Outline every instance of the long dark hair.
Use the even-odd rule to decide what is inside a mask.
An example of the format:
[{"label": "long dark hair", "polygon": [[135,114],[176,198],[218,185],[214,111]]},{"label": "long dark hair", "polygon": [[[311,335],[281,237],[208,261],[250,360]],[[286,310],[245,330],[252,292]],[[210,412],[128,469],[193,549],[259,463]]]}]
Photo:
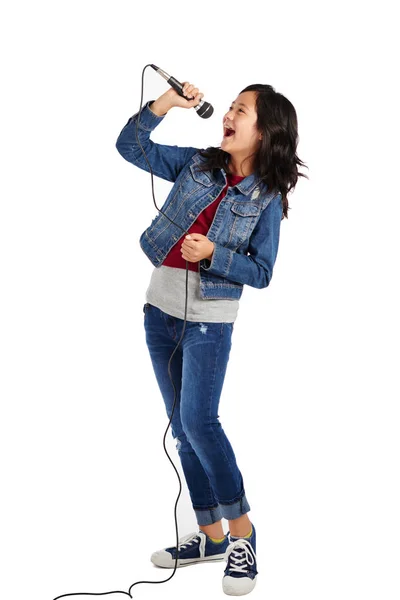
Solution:
[{"label": "long dark hair", "polygon": [[[254,171],[256,176],[260,178],[262,184],[266,184],[269,191],[280,192],[282,196],[283,212],[282,218],[288,218],[288,213],[290,209],[287,198],[289,191],[295,187],[299,176],[310,178],[297,170],[297,165],[306,166],[297,156],[296,151],[299,139],[297,115],[294,107],[286,97],[276,91],[271,85],[257,84],[252,84],[243,89],[240,93],[248,91],[256,92],[257,129],[263,134],[258,152],[244,160],[254,156]],[[206,159],[199,167],[201,171],[221,168],[230,173],[229,163],[230,155],[219,147],[210,147],[200,151],[201,156]]]}]

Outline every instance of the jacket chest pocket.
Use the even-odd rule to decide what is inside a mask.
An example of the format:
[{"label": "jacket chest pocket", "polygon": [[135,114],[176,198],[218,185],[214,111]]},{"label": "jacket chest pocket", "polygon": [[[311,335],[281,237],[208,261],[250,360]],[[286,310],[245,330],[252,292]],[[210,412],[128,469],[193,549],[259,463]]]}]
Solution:
[{"label": "jacket chest pocket", "polygon": [[247,202],[241,203],[232,203],[228,216],[229,223],[228,230],[228,246],[237,248],[239,246],[249,238],[261,212],[261,206],[258,204]]}]

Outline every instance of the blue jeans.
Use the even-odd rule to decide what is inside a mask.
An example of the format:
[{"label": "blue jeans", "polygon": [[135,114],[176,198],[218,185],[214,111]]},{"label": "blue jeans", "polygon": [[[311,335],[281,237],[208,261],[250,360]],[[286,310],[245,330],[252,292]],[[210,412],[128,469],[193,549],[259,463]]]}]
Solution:
[{"label": "blue jeans", "polygon": [[[233,449],[218,419],[218,407],[230,352],[233,323],[191,322],[187,320],[184,335],[171,362],[170,370],[176,391],[176,402],[171,425],[171,430],[181,462],[198,525],[210,525],[224,518],[230,520],[235,519],[251,510],[245,495],[242,476],[237,465]],[[155,374],[165,404],[167,415],[170,420],[174,399],[174,391],[168,372],[169,359],[182,333],[184,320],[171,316],[149,303],[143,305],[146,340]]]}]

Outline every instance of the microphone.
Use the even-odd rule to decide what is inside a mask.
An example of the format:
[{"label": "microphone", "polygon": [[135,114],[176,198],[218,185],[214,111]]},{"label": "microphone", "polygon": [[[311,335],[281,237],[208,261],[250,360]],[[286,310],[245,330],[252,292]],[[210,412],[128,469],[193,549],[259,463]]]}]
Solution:
[{"label": "microphone", "polygon": [[[176,90],[179,95],[187,99],[187,97],[182,93],[183,86],[180,82],[152,63],[150,66],[156,71],[165,79],[166,79],[168,84]],[[203,118],[209,118],[213,114],[214,110],[211,104],[200,99],[199,105],[193,107],[196,111],[199,116]]]}]

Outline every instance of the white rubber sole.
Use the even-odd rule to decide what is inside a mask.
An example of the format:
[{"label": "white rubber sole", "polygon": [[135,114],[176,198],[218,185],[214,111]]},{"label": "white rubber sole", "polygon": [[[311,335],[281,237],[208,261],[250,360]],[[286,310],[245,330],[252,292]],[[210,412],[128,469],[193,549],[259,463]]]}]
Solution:
[{"label": "white rubber sole", "polygon": [[240,578],[236,578],[229,576],[224,576],[222,582],[223,588],[223,592],[228,595],[236,596],[243,595],[250,593],[254,588],[256,584],[257,574],[253,580],[247,577]]},{"label": "white rubber sole", "polygon": [[[160,551],[154,552],[151,556],[151,561],[155,566],[163,568],[175,568],[175,560],[170,553],[164,550]],[[178,559],[177,567],[183,567],[201,563],[220,562],[224,560],[225,554],[226,553],[222,553],[208,557],[191,559]]]}]

